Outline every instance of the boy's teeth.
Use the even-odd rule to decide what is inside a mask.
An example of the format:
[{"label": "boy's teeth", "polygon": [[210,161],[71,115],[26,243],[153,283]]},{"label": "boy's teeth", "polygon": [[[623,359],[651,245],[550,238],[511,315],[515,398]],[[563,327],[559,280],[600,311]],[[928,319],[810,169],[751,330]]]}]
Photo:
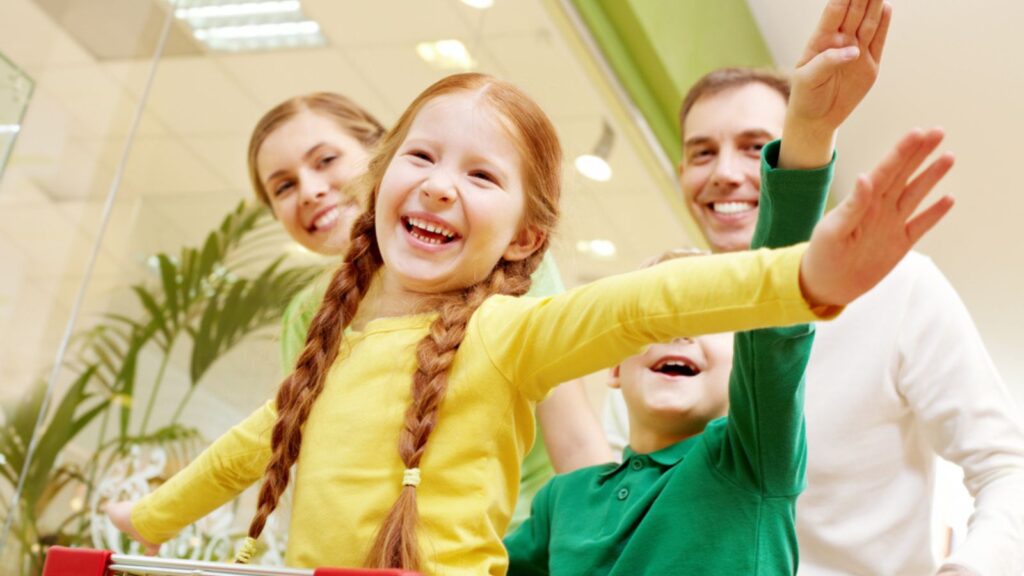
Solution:
[{"label": "boy's teeth", "polygon": [[717,213],[726,214],[733,214],[753,210],[757,208],[757,203],[745,201],[735,201],[733,202],[720,202],[712,203],[712,210]]}]

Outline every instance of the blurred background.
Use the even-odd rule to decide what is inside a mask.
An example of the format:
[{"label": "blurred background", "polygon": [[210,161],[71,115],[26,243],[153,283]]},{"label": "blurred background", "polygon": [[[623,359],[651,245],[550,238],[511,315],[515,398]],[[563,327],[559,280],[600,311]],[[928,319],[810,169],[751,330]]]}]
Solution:
[{"label": "blurred background", "polygon": [[[426,85],[450,73],[474,69],[512,81],[534,96],[557,125],[565,152],[564,221],[552,248],[567,286],[631,269],[664,248],[702,243],[680,202],[673,167],[679,156],[675,113],[682,93],[704,72],[723,65],[792,66],[824,3],[820,0],[678,0],[217,0],[3,0],[0,4],[0,400],[3,410],[0,492],[7,521],[0,573],[36,574],[47,544],[128,546],[93,517],[101,503],[164,477],[271,395],[280,378],[277,336],[281,309],[313,272],[331,264],[297,246],[252,203],[244,157],[250,131],[263,112],[289,96],[323,89],[347,94],[389,124]],[[943,125],[959,163],[940,189],[957,195],[956,211],[920,246],[948,276],[968,306],[997,365],[1018,399],[1024,400],[1024,368],[1019,331],[1024,327],[1024,243],[1016,235],[1024,205],[1015,138],[1024,132],[1024,69],[1016,33],[1024,19],[1024,5],[1014,0],[898,0],[882,75],[872,94],[841,132],[835,194],[840,198],[908,127]],[[182,555],[213,557],[236,537],[234,510],[226,510],[175,543]],[[590,154],[606,163],[587,174],[575,167],[576,157]],[[24,476],[21,471],[34,437],[36,455]],[[597,406],[604,384],[598,376],[590,383]],[[13,509],[7,504],[20,483],[23,495]]]}]

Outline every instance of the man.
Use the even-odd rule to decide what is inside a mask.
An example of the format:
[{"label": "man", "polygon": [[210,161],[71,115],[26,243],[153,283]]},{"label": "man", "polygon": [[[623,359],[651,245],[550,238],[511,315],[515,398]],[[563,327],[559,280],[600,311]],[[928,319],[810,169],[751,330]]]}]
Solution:
[{"label": "man", "polygon": [[[852,305],[836,321],[819,326],[807,373],[806,414],[808,445],[807,489],[797,501],[797,531],[800,547],[800,574],[934,574],[938,563],[933,554],[931,520],[936,454],[964,468],[964,483],[976,500],[966,539],[941,567],[939,573],[1019,576],[1024,570],[1024,439],[1019,413],[994,367],[966,309],[944,276],[927,257],[912,252],[885,280]],[[749,246],[758,216],[761,147],[782,135],[790,84],[783,78],[756,70],[726,69],[711,72],[696,83],[684,99],[680,115],[683,152],[678,178],[688,207],[714,252],[745,250]],[[610,440],[625,436],[609,427]]]}]

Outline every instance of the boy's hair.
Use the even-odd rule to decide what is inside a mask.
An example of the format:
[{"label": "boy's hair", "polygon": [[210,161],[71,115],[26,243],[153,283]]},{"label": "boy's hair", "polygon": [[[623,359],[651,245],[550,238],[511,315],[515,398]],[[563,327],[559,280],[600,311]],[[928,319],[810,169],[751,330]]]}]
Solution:
[{"label": "boy's hair", "polygon": [[[537,104],[513,85],[484,75],[471,73],[450,76],[432,85],[417,97],[381,143],[359,185],[369,194],[367,210],[353,223],[350,248],[340,268],[333,277],[308,332],[306,343],[293,371],[283,382],[276,397],[278,416],[272,432],[272,453],[259,495],[258,510],[250,526],[249,537],[257,538],[289,480],[289,470],[299,455],[303,425],[324,385],[325,377],[336,358],[344,329],[351,323],[375,273],[384,265],[375,232],[375,200],[382,177],[420,109],[433,99],[455,93],[473,93],[499,117],[520,151],[524,179],[525,207],[522,226],[533,226],[544,235],[541,245],[530,257],[520,261],[500,260],[487,278],[474,286],[439,297],[438,316],[416,348],[417,368],[412,380],[411,399],[399,437],[398,451],[406,469],[418,468],[447,389],[448,372],[464,336],[469,317],[492,294],[522,295],[530,289],[531,275],[541,261],[557,219],[561,180],[561,149],[553,125]],[[418,517],[415,486],[405,486],[381,527],[366,560],[367,567],[419,569],[421,562],[416,533]]]},{"label": "boy's hair", "polygon": [[788,102],[791,89],[790,80],[785,76],[773,71],[751,68],[732,67],[717,69],[702,76],[689,90],[683,99],[679,114],[680,135],[685,137],[685,124],[687,115],[699,99],[719,93],[731,88],[740,87],[752,83],[761,83],[775,90]]},{"label": "boy's hair", "polygon": [[262,145],[268,136],[283,124],[303,111],[309,111],[333,120],[341,130],[359,142],[368,150],[372,149],[387,131],[382,124],[368,111],[344,95],[330,92],[316,92],[303,95],[296,96],[282,102],[264,114],[253,129],[248,146],[247,163],[249,176],[253,190],[258,200],[269,208],[271,204],[269,195],[262,182],[257,167],[257,156]]}]

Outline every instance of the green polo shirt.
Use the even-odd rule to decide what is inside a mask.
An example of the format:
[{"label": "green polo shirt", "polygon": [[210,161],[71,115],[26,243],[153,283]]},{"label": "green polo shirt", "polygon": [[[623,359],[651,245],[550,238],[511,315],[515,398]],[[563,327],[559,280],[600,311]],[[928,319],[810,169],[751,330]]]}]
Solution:
[{"label": "green polo shirt", "polygon": [[[290,372],[305,343],[308,328],[320,304],[333,271],[332,269],[298,293],[289,304],[283,316],[280,346],[282,368],[286,374]],[[519,495],[510,525],[510,531],[528,518],[532,500],[539,489],[555,474],[542,437],[538,434],[532,448],[522,461]],[[532,277],[533,282],[528,295],[541,297],[559,294],[565,291],[559,272],[549,251]]]},{"label": "green polo shirt", "polygon": [[[535,496],[530,519],[504,540],[510,555],[510,575],[556,574],[561,575],[713,574],[718,575],[771,575],[795,573],[798,562],[795,516],[795,501],[805,484],[806,448],[803,415],[803,376],[814,336],[811,324],[738,333],[734,337],[734,360],[729,386],[730,409],[727,417],[710,422],[703,433],[651,454],[637,454],[627,447],[622,463],[591,467],[555,477]],[[765,148],[762,163],[762,185],[759,220],[752,247],[780,247],[806,240],[823,212],[835,160],[818,170],[792,171],[777,170],[778,140]]]}]

